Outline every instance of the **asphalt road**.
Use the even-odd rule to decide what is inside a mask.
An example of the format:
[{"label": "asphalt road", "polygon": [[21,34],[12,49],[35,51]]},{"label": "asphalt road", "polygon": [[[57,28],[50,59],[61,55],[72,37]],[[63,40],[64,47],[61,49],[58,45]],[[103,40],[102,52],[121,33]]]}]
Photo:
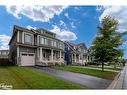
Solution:
[{"label": "asphalt road", "polygon": [[91,89],[105,89],[109,86],[112,81],[110,80],[100,78],[96,77],[83,74],[75,73],[66,71],[51,69],[53,68],[43,67],[35,66],[34,68],[42,72],[44,72],[48,74],[62,79],[70,81],[74,83],[80,84],[85,86]]}]

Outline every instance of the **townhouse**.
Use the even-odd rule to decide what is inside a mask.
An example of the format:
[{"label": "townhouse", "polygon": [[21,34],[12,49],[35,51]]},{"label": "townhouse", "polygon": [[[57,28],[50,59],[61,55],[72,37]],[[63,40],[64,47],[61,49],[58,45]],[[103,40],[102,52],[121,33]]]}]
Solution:
[{"label": "townhouse", "polygon": [[85,44],[84,43],[76,44],[71,43],[67,42],[65,42],[65,51],[66,51],[65,55],[65,59],[67,63],[67,64],[74,65],[86,65],[88,61],[87,50],[87,48]]},{"label": "townhouse", "polygon": [[9,62],[16,64],[19,66],[33,66],[37,65],[41,66],[45,66],[64,65],[66,64],[71,65],[84,65],[84,67],[87,63],[92,62],[92,58],[90,52],[92,50],[88,49],[84,43],[76,44],[75,44],[68,42],[64,42],[56,38],[56,34],[41,28],[42,29],[29,29],[14,25],[13,30],[12,37],[9,43]]},{"label": "townhouse", "polygon": [[31,29],[31,30],[18,26],[14,25],[12,36],[12,37],[9,43],[9,61],[20,66],[31,66],[38,65],[43,66],[60,65],[65,64],[64,56],[65,52],[64,50],[65,46],[64,47],[64,42],[56,38],[56,34],[55,34],[44,29],[35,29],[37,30]]}]

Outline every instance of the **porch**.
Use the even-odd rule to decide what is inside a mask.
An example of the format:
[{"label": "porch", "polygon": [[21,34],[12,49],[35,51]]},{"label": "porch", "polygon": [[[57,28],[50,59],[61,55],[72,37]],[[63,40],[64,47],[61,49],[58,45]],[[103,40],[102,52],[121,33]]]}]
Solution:
[{"label": "porch", "polygon": [[85,65],[84,59],[85,60],[83,56],[79,54],[72,54],[72,64],[75,65]]},{"label": "porch", "polygon": [[64,52],[61,50],[47,49],[41,47],[37,49],[37,65],[46,66],[59,65],[61,65],[65,63],[64,60]]}]

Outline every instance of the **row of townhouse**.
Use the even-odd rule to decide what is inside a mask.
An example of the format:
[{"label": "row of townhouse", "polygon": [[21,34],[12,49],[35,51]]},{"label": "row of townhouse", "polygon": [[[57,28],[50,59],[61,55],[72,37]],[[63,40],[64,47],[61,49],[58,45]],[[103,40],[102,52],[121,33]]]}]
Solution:
[{"label": "row of townhouse", "polygon": [[35,29],[29,29],[31,30],[18,26],[14,25],[12,37],[9,43],[9,61],[12,63],[16,64],[20,66],[32,66],[36,65],[43,66],[60,65],[65,64],[82,65],[85,65],[89,60],[88,61],[87,49],[84,43],[78,44],[72,44],[68,42],[64,42],[56,38],[56,34],[48,31],[44,29],[39,29],[33,30]]}]

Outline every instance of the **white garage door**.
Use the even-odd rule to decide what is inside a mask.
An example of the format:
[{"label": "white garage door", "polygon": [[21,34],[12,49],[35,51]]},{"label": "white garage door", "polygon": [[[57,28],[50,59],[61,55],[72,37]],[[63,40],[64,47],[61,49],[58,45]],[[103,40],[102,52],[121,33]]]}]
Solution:
[{"label": "white garage door", "polygon": [[21,56],[21,66],[34,66],[35,64],[35,58],[34,54],[30,54],[22,53]]}]

